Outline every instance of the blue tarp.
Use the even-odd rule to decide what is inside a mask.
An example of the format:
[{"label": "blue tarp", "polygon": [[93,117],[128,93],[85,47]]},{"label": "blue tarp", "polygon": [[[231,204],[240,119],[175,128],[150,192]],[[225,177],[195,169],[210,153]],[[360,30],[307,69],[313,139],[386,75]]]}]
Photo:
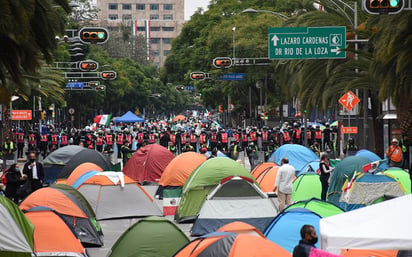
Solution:
[{"label": "blue tarp", "polygon": [[[368,159],[372,162],[380,160],[383,160],[379,156],[374,153],[370,151],[365,149],[360,149],[362,150],[357,151],[355,155],[356,156],[360,156],[364,157]],[[380,171],[381,171],[385,170],[389,168],[387,163],[385,162],[384,162],[380,164],[377,170]]]},{"label": "blue tarp", "polygon": [[285,157],[289,158],[289,164],[293,166],[297,172],[302,171],[306,164],[315,160],[319,160],[319,157],[310,149],[301,145],[295,144],[285,144],[278,148],[272,155],[267,162],[274,162],[280,165],[281,163],[281,159]]},{"label": "blue tarp", "polygon": [[82,175],[73,183],[72,187],[76,189],[78,189],[85,181],[93,176],[98,173],[100,172],[98,171],[89,171],[87,172]]},{"label": "blue tarp", "polygon": [[116,123],[129,123],[140,122],[144,122],[145,120],[141,117],[136,115],[130,111],[129,111],[123,115],[115,120]]}]

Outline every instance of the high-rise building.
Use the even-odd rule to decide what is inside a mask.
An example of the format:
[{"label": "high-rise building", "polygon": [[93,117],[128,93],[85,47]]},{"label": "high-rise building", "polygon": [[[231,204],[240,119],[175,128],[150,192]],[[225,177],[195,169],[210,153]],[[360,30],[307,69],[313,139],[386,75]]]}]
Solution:
[{"label": "high-rise building", "polygon": [[184,0],[97,0],[97,8],[99,9],[98,20],[101,26],[106,26],[110,29],[116,29],[122,24],[129,26],[134,25],[134,33],[145,35],[146,40],[146,49],[148,54],[148,58],[160,66],[164,63],[166,57],[171,49],[171,42],[180,32],[184,23]]}]

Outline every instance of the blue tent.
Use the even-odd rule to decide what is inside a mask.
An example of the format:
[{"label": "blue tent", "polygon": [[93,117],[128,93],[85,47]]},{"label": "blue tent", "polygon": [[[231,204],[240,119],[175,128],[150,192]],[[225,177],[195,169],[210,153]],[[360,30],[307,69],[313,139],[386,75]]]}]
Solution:
[{"label": "blue tent", "polygon": [[[295,246],[299,243],[300,238],[300,231],[303,225],[307,224],[314,226],[316,232],[318,236],[320,235],[319,230],[319,224],[321,217],[317,214],[307,209],[301,208],[296,208],[287,210],[286,209],[276,216],[269,226],[266,229],[264,233],[267,239],[273,242],[287,250],[288,252],[292,253]],[[314,246],[319,247],[318,243]]]},{"label": "blue tent", "polygon": [[[368,159],[372,162],[378,161],[383,159],[379,157],[379,156],[374,153],[370,151],[365,149],[360,149],[362,150],[357,151],[355,155],[356,156],[360,156],[364,157]],[[385,162],[384,162],[380,164],[377,170],[377,171],[381,171],[385,170],[389,168],[387,163]]]},{"label": "blue tent", "polygon": [[305,173],[310,172],[317,172],[319,168],[320,164],[320,160],[314,160],[316,161],[311,161],[304,165],[303,167],[300,171],[297,176],[299,176]]},{"label": "blue tent", "polygon": [[144,122],[145,120],[141,117],[136,115],[130,111],[129,111],[123,115],[115,120],[116,123],[129,123],[140,122]]},{"label": "blue tent", "polygon": [[272,155],[267,162],[274,162],[280,165],[281,163],[281,159],[285,157],[289,158],[289,164],[293,166],[298,174],[305,166],[308,163],[319,159],[319,157],[310,149],[301,145],[295,144],[285,144],[278,148]]}]

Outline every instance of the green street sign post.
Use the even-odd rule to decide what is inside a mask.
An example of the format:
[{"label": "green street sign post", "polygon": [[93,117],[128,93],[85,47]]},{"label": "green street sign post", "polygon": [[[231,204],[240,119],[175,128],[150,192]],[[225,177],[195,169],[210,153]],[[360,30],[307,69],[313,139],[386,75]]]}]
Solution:
[{"label": "green street sign post", "polygon": [[269,59],[342,59],[346,58],[346,51],[343,49],[346,48],[346,27],[342,26],[337,26],[335,27],[291,27],[269,28],[268,33],[268,53]]}]

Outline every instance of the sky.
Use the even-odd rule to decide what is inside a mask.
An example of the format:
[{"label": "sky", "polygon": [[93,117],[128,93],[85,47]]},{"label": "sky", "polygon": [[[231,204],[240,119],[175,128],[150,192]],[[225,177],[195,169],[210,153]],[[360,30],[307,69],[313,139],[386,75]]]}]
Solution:
[{"label": "sky", "polygon": [[185,20],[190,20],[190,16],[199,8],[197,7],[201,7],[205,10],[206,10],[208,5],[209,5],[209,0],[185,0],[185,12],[184,16]]}]

